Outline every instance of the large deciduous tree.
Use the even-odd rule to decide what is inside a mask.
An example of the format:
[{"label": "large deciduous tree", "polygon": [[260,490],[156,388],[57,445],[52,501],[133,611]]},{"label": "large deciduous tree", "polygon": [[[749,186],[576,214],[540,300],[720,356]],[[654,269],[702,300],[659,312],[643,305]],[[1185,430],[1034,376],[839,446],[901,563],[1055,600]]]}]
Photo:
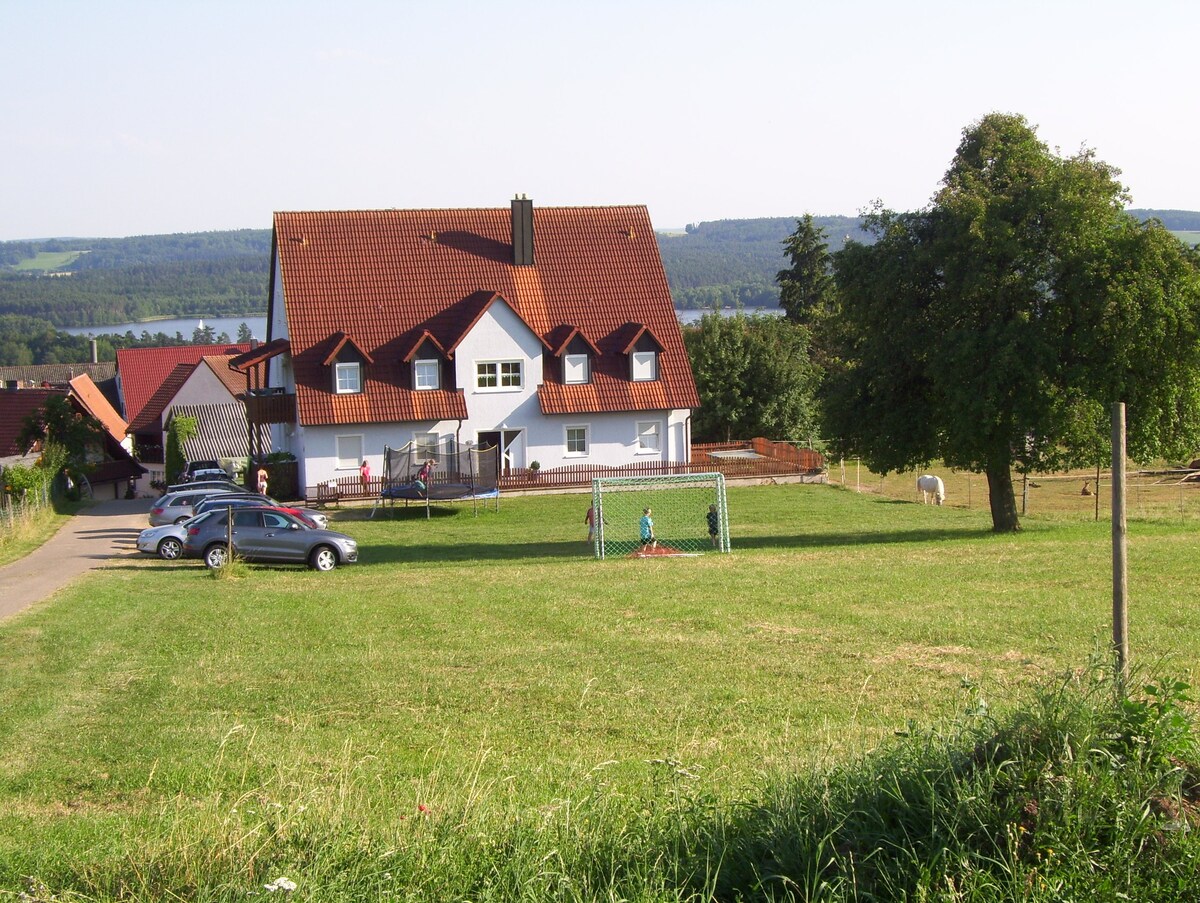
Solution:
[{"label": "large deciduous tree", "polygon": [[1094,463],[1112,401],[1127,402],[1130,452],[1135,458],[1188,455],[1200,436],[1200,267],[1195,256],[1156,222],[1140,223],[1124,211],[1126,196],[1114,170],[1087,151],[1065,158],[1050,151],[1021,116],[992,114],[965,130],[958,151],[930,207],[905,214],[877,208],[866,220],[875,244],[851,244],[834,256],[845,367],[834,376],[826,402],[827,428],[845,450],[854,450],[882,471],[915,467],[939,457],[949,465],[986,473],[994,531],[1019,530],[1011,471]]},{"label": "large deciduous tree", "polygon": [[693,419],[693,437],[698,441],[724,441],[761,436],[774,439],[807,439],[815,432],[815,392],[818,375],[808,355],[809,330],[778,316],[738,314],[726,317],[716,312],[704,315],[696,326],[684,330],[685,340],[702,405]]}]

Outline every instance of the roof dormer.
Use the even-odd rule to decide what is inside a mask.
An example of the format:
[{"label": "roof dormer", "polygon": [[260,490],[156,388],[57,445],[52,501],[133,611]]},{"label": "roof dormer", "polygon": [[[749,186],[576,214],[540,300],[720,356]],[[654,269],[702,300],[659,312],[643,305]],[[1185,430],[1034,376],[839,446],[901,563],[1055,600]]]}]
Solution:
[{"label": "roof dormer", "polygon": [[550,346],[554,358],[558,361],[560,378],[563,384],[586,384],[591,382],[595,361],[600,354],[598,347],[577,327],[568,324],[555,331]]},{"label": "roof dormer", "polygon": [[340,332],[331,337],[332,349],[322,363],[331,369],[331,389],[336,394],[358,394],[364,392],[365,378],[365,365],[374,363],[372,357],[345,332]]},{"label": "roof dormer", "polygon": [[627,323],[620,332],[620,352],[628,356],[629,364],[629,379],[634,382],[658,380],[660,375],[659,358],[664,349],[663,344],[646,325],[638,323]]}]

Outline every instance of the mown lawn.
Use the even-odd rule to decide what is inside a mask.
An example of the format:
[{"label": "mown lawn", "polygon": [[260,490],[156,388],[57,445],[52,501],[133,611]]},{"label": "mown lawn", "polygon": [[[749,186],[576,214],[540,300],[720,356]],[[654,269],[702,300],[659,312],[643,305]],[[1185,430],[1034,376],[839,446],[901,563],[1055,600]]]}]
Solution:
[{"label": "mown lawn", "polygon": [[[1106,522],[1028,518],[1019,536],[993,536],[985,508],[939,508],[822,486],[761,486],[729,490],[732,555],[660,560],[593,560],[583,539],[586,496],[504,498],[499,513],[458,509],[368,521],[363,510],[338,512],[334,525],[360,539],[361,563],[324,575],[300,569],[251,566],[245,579],[215,580],[197,563],[131,558],[0,626],[0,889],[18,891],[32,874],[49,888],[95,897],[239,899],[281,873],[299,881],[303,900],[380,891],[383,874],[411,876],[395,896],[417,898],[411,875],[447,873],[445,831],[475,834],[532,822],[562,826],[600,798],[650,818],[683,780],[691,793],[733,802],[777,774],[844,759],[889,737],[912,721],[928,722],[962,707],[972,685],[1001,707],[1015,686],[1082,664],[1110,637],[1110,528]],[[1191,594],[1200,579],[1193,525],[1135,521],[1130,524],[1131,646],[1139,662],[1166,660],[1172,674],[1195,671],[1200,617]]]}]

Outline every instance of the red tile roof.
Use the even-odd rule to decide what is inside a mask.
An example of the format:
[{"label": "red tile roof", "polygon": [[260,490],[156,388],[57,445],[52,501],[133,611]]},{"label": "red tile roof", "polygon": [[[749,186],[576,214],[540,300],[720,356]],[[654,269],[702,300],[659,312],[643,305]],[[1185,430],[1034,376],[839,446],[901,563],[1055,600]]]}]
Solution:
[{"label": "red tile roof", "polygon": [[0,456],[24,455],[29,449],[20,447],[17,441],[28,417],[41,409],[49,398],[66,394],[62,389],[21,389],[0,391]]},{"label": "red tile roof", "polygon": [[136,419],[145,405],[179,363],[197,364],[203,357],[210,355],[236,354],[250,350],[249,343],[230,343],[232,344],[170,346],[166,347],[122,349],[117,351],[117,371],[120,378],[124,417],[131,422]]},{"label": "red tile roof", "polygon": [[[592,383],[562,386],[547,374],[538,395],[544,413],[660,410],[698,407],[698,398],[648,213],[644,206],[534,208],[534,265],[517,267],[512,262],[512,218],[507,208],[276,213],[274,220],[275,245],[285,302],[300,421],[306,425],[427,419],[457,419],[467,416],[462,390],[415,391],[407,387],[406,364],[426,331],[449,354],[489,306],[501,297],[545,345],[547,355],[564,348],[572,328],[601,353],[592,361]],[[341,333],[375,363],[366,365],[362,394],[336,394],[325,364]],[[658,381],[630,382],[627,346],[645,328],[661,346]]]},{"label": "red tile roof", "polygon": [[124,440],[128,425],[120,416],[108,400],[87,374],[82,374],[70,380],[69,384],[72,392],[84,409],[96,419],[119,444]]},{"label": "red tile roof", "polygon": [[143,406],[137,416],[130,421],[128,429],[132,433],[139,433],[148,431],[159,432],[162,428],[161,415],[175,395],[199,365],[198,363],[179,363],[165,378],[154,393]]}]

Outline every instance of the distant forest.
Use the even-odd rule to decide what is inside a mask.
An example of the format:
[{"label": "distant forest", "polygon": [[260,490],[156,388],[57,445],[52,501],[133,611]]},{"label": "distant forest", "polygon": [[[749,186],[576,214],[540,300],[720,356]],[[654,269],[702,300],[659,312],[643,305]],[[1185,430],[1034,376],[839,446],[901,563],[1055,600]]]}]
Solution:
[{"label": "distant forest", "polygon": [[[57,239],[0,242],[0,365],[78,361],[87,341],[56,332],[56,328],[104,326],[163,317],[231,317],[260,314],[266,309],[271,231],[245,230],[105,239]],[[708,221],[688,225],[683,233],[659,233],[658,242],[676,308],[777,307],[776,273],[787,265],[782,242],[796,229],[797,217]],[[847,240],[868,241],[859,217],[820,216],[813,219],[825,233],[830,251],[838,251]],[[1142,219],[1156,217],[1174,232],[1200,232],[1200,212],[1138,209],[1129,212]],[[102,342],[102,354],[110,360],[113,348],[127,346],[132,336]],[[138,343],[158,337],[147,334]]]}]

